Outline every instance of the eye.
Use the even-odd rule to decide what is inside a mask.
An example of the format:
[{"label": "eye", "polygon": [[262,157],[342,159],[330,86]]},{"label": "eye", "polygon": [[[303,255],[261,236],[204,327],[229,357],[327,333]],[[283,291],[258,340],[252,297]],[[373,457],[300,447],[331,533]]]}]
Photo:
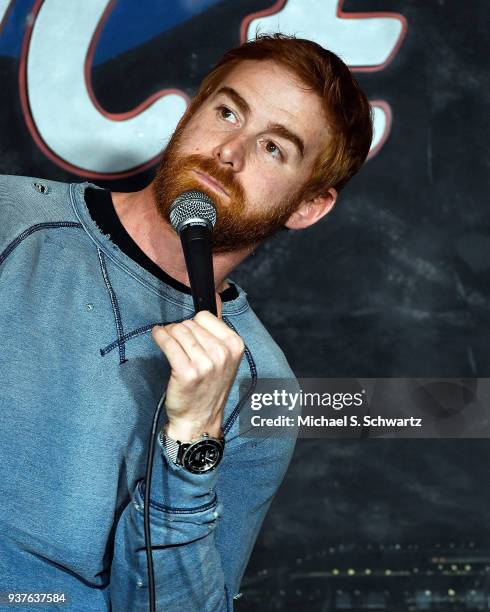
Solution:
[{"label": "eye", "polygon": [[268,154],[269,153],[273,158],[282,159],[283,159],[283,155],[281,151],[277,145],[272,141],[268,140],[267,142],[266,140],[265,148]]},{"label": "eye", "polygon": [[224,120],[228,122],[230,122],[229,120],[230,116],[235,118],[236,120],[236,115],[227,107],[223,105],[221,105],[215,108],[219,117]]}]

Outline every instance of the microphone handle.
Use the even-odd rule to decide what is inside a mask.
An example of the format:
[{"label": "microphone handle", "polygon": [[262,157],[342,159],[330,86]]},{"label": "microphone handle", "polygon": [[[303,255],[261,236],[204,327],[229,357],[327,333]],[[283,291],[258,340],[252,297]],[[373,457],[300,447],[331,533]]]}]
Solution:
[{"label": "microphone handle", "polygon": [[212,233],[208,226],[204,224],[188,224],[181,229],[180,233],[180,237],[188,273],[195,311],[196,313],[202,310],[208,310],[216,316],[217,312],[212,255]]}]

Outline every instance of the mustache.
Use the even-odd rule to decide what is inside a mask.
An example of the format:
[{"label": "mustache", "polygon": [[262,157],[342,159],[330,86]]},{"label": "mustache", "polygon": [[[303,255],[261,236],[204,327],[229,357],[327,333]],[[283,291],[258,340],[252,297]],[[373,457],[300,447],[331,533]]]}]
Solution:
[{"label": "mustache", "polygon": [[182,159],[183,165],[190,170],[197,170],[207,174],[219,183],[232,199],[239,202],[244,202],[244,191],[235,174],[232,170],[227,170],[219,165],[214,159],[202,156],[198,154],[191,154]]}]

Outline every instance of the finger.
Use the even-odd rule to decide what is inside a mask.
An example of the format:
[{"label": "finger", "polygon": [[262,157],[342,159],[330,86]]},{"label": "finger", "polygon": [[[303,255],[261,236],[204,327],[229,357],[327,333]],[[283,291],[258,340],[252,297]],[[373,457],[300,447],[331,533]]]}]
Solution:
[{"label": "finger", "polygon": [[221,340],[205,328],[192,320],[187,320],[182,322],[189,330],[202,347],[206,354],[212,358],[216,358],[220,362],[225,360],[228,354],[228,347],[225,341]]},{"label": "finger", "polygon": [[172,369],[175,370],[181,370],[189,368],[191,364],[187,354],[180,344],[169,332],[167,327],[159,326],[154,326],[151,331],[153,339],[166,356]]},{"label": "finger", "polygon": [[169,332],[173,338],[179,342],[181,347],[185,352],[192,365],[200,364],[203,367],[198,369],[207,368],[211,363],[211,361],[205,350],[188,326],[182,322],[171,327]]},{"label": "finger", "polygon": [[194,321],[209,331],[214,335],[224,341],[228,340],[234,332],[230,328],[223,320],[218,318],[209,311],[204,310],[197,313],[193,318]]},{"label": "finger", "polygon": [[240,336],[221,320],[217,318],[207,311],[201,311],[194,317],[193,321],[201,327],[226,344],[227,347],[235,354],[243,353],[245,346]]}]

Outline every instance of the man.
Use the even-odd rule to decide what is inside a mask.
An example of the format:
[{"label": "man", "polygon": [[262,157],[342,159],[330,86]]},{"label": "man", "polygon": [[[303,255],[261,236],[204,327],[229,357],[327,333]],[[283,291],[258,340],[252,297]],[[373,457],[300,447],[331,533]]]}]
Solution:
[{"label": "man", "polygon": [[[143,483],[149,434],[156,404],[166,388],[165,421],[154,458],[150,513],[157,610],[231,611],[258,532],[292,456],[295,437],[248,438],[238,434],[239,384],[244,379],[293,377],[285,357],[250,308],[244,291],[227,276],[257,245],[280,228],[303,229],[319,221],[334,207],[338,192],[365,161],[372,138],[371,108],[346,66],[335,55],[309,41],[276,35],[262,37],[230,51],[204,80],[167,147],[153,183],[138,193],[111,193],[86,183],[70,185],[22,177],[0,177],[2,323],[0,487],[0,591],[64,593],[70,603],[58,609],[128,612],[148,609],[148,586],[143,520]],[[194,313],[180,240],[169,224],[169,207],[180,192],[199,188],[216,202],[218,219],[214,232],[214,270],[221,314]],[[181,447],[212,438],[218,450],[215,468],[200,474],[198,465],[182,462]]]}]

